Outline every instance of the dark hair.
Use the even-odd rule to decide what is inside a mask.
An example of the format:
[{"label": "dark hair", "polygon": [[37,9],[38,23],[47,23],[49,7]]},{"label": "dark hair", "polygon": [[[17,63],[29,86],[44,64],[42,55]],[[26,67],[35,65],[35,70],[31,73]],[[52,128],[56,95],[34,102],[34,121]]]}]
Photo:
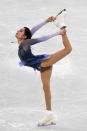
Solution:
[{"label": "dark hair", "polygon": [[28,37],[25,39],[31,39],[32,35],[30,29],[28,27],[24,27],[25,31],[25,35]]}]

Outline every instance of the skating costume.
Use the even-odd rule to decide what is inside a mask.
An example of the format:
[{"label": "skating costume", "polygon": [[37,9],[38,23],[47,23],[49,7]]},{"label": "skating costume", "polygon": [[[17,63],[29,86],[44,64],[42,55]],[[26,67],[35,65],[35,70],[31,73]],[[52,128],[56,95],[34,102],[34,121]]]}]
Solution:
[{"label": "skating costume", "polygon": [[[50,58],[52,56],[48,54],[36,55],[33,54],[31,48],[32,45],[45,41],[53,37],[58,35],[58,32],[55,33],[50,35],[44,36],[43,36],[39,38],[32,39],[31,37],[31,39],[27,39],[22,42],[19,46],[18,53],[18,55],[21,61],[20,64],[22,65],[31,67],[35,70],[41,71],[45,71],[47,69],[51,67],[44,67],[44,68],[40,66],[41,62]],[[43,22],[36,26],[31,29],[31,31],[32,37],[34,33],[44,25],[48,22],[45,22],[47,21]]]}]

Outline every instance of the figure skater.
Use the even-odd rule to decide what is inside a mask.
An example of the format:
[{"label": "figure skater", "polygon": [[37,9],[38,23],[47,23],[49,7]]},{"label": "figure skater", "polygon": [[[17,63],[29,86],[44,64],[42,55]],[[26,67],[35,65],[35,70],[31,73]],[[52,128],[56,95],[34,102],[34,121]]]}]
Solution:
[{"label": "figure skater", "polygon": [[[66,32],[66,28],[63,28],[63,27],[58,31],[55,33],[49,35],[43,36],[39,38],[32,38],[32,37],[36,31],[42,27],[44,25],[50,22],[51,22],[55,21],[56,17],[50,16],[50,17],[45,20],[45,21],[34,27],[30,30],[28,27],[24,27],[18,30],[15,36],[16,36],[19,45],[18,54],[18,55],[21,61],[21,64],[25,66],[31,67],[35,70],[39,71],[40,73],[42,83],[45,99],[46,106],[46,110],[47,114],[43,119],[39,120],[38,125],[38,126],[42,126],[47,125],[56,124],[56,119],[55,115],[52,110],[51,103],[51,98],[50,83],[50,79],[51,77],[53,64],[54,64],[63,58],[71,52],[72,50],[71,44],[69,40]],[[55,52],[56,53],[49,54],[35,55],[32,53],[31,46],[35,44],[37,44],[44,41],[48,41],[47,40],[52,38],[53,37],[57,36],[59,35],[61,36],[64,48]]]}]

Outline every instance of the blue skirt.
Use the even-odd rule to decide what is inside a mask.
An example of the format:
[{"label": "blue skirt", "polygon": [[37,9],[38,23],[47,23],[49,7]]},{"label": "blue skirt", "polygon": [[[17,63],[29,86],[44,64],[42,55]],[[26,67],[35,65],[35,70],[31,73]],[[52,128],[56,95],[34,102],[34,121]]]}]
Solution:
[{"label": "blue skirt", "polygon": [[40,66],[42,61],[49,59],[51,56],[52,55],[44,54],[42,55],[37,55],[30,58],[25,61],[21,60],[19,64],[21,66],[25,66],[32,67],[36,72],[36,70],[41,71],[41,66]]}]

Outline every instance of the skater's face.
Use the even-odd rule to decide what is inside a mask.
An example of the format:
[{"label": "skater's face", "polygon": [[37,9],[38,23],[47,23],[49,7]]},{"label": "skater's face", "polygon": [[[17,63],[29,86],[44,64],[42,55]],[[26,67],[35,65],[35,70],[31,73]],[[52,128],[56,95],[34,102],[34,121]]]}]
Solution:
[{"label": "skater's face", "polygon": [[20,28],[22,29],[17,30],[15,37],[18,39],[16,40],[25,40],[26,38],[25,32],[25,28]]}]

